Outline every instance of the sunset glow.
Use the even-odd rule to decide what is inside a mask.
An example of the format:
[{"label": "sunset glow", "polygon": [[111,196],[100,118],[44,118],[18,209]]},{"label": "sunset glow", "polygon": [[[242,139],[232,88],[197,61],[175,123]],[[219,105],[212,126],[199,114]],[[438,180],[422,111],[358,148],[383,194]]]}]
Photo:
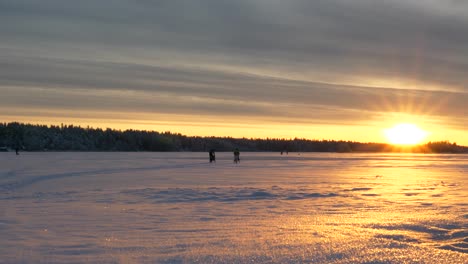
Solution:
[{"label": "sunset glow", "polygon": [[[424,140],[433,142],[449,141],[468,146],[467,84],[468,2],[464,1],[325,1],[271,1],[265,0],[243,1],[120,1],[116,4],[105,1],[74,1],[64,5],[58,0],[22,0],[0,5],[1,58],[0,63],[0,121],[50,125],[65,124],[86,127],[180,133],[188,136],[304,139],[413,144],[416,139],[387,136],[381,130],[400,123],[424,124],[424,129],[431,132]],[[351,10],[353,16],[342,16]]]},{"label": "sunset glow", "polygon": [[0,245],[0,263],[262,263],[468,263],[468,0],[377,1],[373,0],[288,1],[274,0],[225,0],[129,1],[0,0]]},{"label": "sunset glow", "polygon": [[427,136],[428,132],[421,129],[417,126],[413,124],[398,124],[393,127],[385,130],[384,129],[384,133],[389,143],[400,145],[412,145],[421,143]]}]

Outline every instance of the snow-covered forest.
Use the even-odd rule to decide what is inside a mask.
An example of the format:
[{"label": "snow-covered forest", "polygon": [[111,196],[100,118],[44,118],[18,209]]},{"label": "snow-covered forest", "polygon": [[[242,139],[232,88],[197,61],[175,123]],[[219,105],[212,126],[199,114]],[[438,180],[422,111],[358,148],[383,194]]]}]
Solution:
[{"label": "snow-covered forest", "polygon": [[346,141],[327,140],[291,139],[284,139],[268,138],[264,139],[244,138],[187,136],[176,133],[134,130],[120,130],[83,127],[71,125],[51,126],[26,124],[14,122],[12,123],[0,123],[0,147],[4,150],[8,148],[13,149],[17,148],[28,151],[206,151],[213,149],[220,151],[231,151],[237,147],[242,151],[273,151],[278,152],[282,151],[297,152],[401,152],[446,153],[468,153],[468,148],[447,141],[441,142],[430,142],[423,145],[410,147],[397,147],[382,143],[365,143]]}]

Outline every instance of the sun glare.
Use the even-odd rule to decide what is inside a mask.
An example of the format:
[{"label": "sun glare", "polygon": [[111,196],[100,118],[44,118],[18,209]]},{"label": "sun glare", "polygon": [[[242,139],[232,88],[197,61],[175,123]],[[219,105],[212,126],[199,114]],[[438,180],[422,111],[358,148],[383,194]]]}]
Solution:
[{"label": "sun glare", "polygon": [[384,133],[388,141],[393,144],[402,145],[412,145],[421,143],[427,136],[428,132],[421,129],[413,124],[398,124],[391,128],[384,130]]}]

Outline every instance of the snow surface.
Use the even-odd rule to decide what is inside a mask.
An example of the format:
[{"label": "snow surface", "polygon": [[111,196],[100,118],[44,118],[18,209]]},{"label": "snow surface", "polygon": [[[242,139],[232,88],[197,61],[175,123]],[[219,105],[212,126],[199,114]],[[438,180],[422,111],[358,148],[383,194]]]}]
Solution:
[{"label": "snow surface", "polygon": [[22,153],[18,157],[12,153],[0,153],[0,263],[468,263],[468,155],[356,154],[317,154],[241,153],[241,164],[232,164],[232,153],[217,153],[217,163],[208,163],[208,153]]}]

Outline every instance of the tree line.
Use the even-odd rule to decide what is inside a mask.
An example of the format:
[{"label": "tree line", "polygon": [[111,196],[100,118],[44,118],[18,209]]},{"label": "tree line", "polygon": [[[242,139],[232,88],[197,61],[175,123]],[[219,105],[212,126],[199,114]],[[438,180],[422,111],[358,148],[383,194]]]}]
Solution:
[{"label": "tree line", "polygon": [[383,143],[366,143],[350,141],[332,140],[314,140],[298,138],[290,139],[268,138],[264,139],[256,138],[211,137],[187,136],[177,133],[134,130],[125,130],[105,129],[68,125],[52,126],[28,124],[14,122],[10,123],[0,123],[0,149],[19,149],[27,151],[207,151],[211,149],[218,151],[231,151],[236,148],[242,151],[268,151],[279,152],[283,151],[296,152],[404,152],[427,153],[468,153],[468,147],[461,146],[447,141],[437,142],[431,142],[416,146],[395,146]]}]

